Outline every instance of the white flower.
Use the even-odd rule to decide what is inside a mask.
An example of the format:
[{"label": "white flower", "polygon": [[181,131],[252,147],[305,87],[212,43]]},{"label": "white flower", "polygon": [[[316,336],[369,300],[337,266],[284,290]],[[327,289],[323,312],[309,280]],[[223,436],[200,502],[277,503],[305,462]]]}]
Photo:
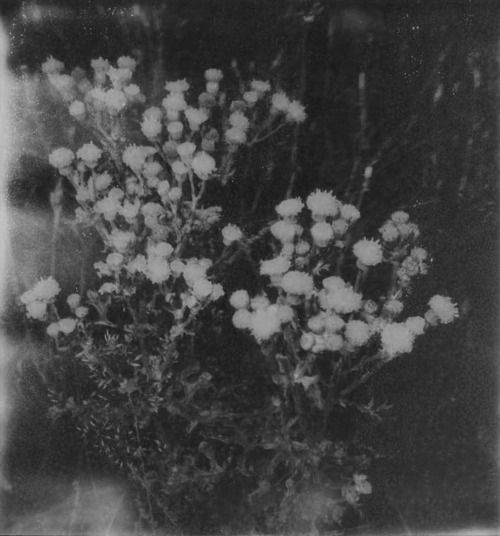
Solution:
[{"label": "white flower", "polygon": [[26,305],[27,315],[31,318],[39,320],[43,319],[46,313],[47,309],[47,301],[40,301],[36,300],[32,301]]},{"label": "white flower", "polygon": [[332,222],[331,226],[333,231],[336,236],[340,237],[342,236],[347,232],[349,225],[344,219],[337,219]]},{"label": "white flower", "polygon": [[112,275],[112,271],[110,269],[107,264],[101,261],[100,261],[93,263],[93,266],[97,273],[99,277],[109,276]]},{"label": "white flower", "polygon": [[414,316],[406,319],[405,324],[411,333],[416,336],[423,334],[425,329],[425,319],[419,316]]},{"label": "white flower", "polygon": [[243,234],[241,230],[238,226],[231,224],[227,224],[222,230],[223,242],[225,246],[228,246],[234,242],[243,239]]},{"label": "white flower", "polygon": [[109,89],[104,96],[104,101],[107,108],[111,113],[118,113],[126,107],[128,101],[125,95],[121,90],[115,89]]},{"label": "white flower", "polygon": [[204,278],[200,278],[194,282],[192,289],[194,294],[197,299],[201,300],[210,296],[213,290],[213,286],[211,282]]},{"label": "white flower", "polygon": [[118,68],[110,67],[107,72],[107,74],[114,88],[120,90],[129,83],[132,77],[132,71],[128,68]]},{"label": "white flower", "polygon": [[309,252],[311,247],[309,243],[307,241],[301,240],[295,245],[295,252],[299,255],[305,255]]},{"label": "white flower", "polygon": [[80,306],[75,309],[75,316],[80,319],[85,318],[83,317],[87,316],[89,310],[88,307],[82,306]]},{"label": "white flower", "polygon": [[232,322],[234,326],[238,329],[249,329],[251,325],[253,316],[251,312],[244,308],[236,310],[232,317]]},{"label": "white flower", "polygon": [[139,212],[140,208],[140,202],[141,201],[137,200],[133,203],[126,200],[123,205],[119,210],[119,213],[125,218],[128,223],[133,224]]},{"label": "white flower", "polygon": [[383,252],[382,247],[378,241],[374,240],[362,239],[355,244],[353,248],[353,252],[356,257],[361,264],[365,266],[373,266],[379,264],[383,259]]},{"label": "white flower", "polygon": [[290,102],[286,111],[286,120],[297,123],[301,123],[305,120],[307,116],[305,110],[305,108],[299,101],[295,100]]},{"label": "white flower", "polygon": [[221,70],[215,68],[211,68],[206,70],[204,74],[205,78],[208,82],[219,82],[223,79],[223,74]]},{"label": "white flower", "polygon": [[345,326],[345,321],[339,316],[335,314],[328,314],[324,320],[324,324],[325,330],[329,333],[335,333],[341,330]]},{"label": "white flower", "polygon": [[295,314],[293,308],[288,305],[284,304],[286,305],[278,305],[278,315],[281,323],[285,323],[290,322],[294,319]]},{"label": "white flower", "polygon": [[452,302],[451,298],[439,295],[435,295],[429,300],[428,304],[431,310],[443,324],[447,324],[452,322],[456,318],[460,315],[456,304]]},{"label": "white flower", "polygon": [[98,161],[102,154],[102,150],[91,142],[86,144],[85,144],[77,151],[76,156],[84,162],[88,167],[92,168],[96,166]]},{"label": "white flower", "polygon": [[146,109],[143,114],[143,118],[146,119],[156,121],[161,121],[161,120],[163,116],[163,112],[161,108],[154,106],[153,106]]},{"label": "white flower", "polygon": [[170,189],[170,183],[166,180],[161,180],[157,185],[157,189],[158,193],[162,198],[166,196],[168,193]]},{"label": "white flower", "polygon": [[101,174],[94,176],[94,185],[97,191],[101,191],[106,189],[110,186],[112,182],[112,177],[109,175],[110,174],[106,172]]},{"label": "white flower", "polygon": [[256,80],[252,80],[250,84],[251,89],[259,93],[263,93],[267,92],[271,90],[271,86],[269,82],[268,81]]},{"label": "white flower", "polygon": [[252,106],[258,101],[259,97],[259,93],[256,91],[248,91],[243,94],[243,98],[246,103],[250,106]]},{"label": "white flower", "polygon": [[191,159],[196,149],[196,147],[194,143],[189,142],[185,142],[177,146],[177,152],[181,159],[185,161],[187,161]]},{"label": "white flower", "polygon": [[153,256],[154,257],[148,257],[147,262],[147,266],[145,274],[152,283],[162,283],[168,279],[170,275],[171,271],[168,263],[165,258]]},{"label": "white flower", "polygon": [[333,333],[326,335],[324,339],[326,347],[328,350],[334,352],[339,350],[343,347],[344,343],[344,340],[342,336],[337,333]]},{"label": "white flower", "polygon": [[137,61],[133,58],[129,56],[122,56],[118,58],[117,62],[117,66],[120,68],[128,69],[133,72],[135,70],[137,63]]},{"label": "white flower", "polygon": [[384,310],[390,314],[393,315],[398,315],[402,312],[404,307],[403,303],[399,300],[395,299],[392,299],[387,301],[384,305]]},{"label": "white flower", "polygon": [[191,163],[192,168],[195,174],[202,180],[207,180],[210,174],[214,172],[216,168],[216,164],[214,158],[207,153],[203,151],[198,151],[195,155]]},{"label": "white flower", "polygon": [[309,318],[309,319],[307,323],[307,327],[313,332],[317,334],[321,333],[324,331],[325,327],[325,318],[323,314],[319,314]]},{"label": "white flower", "polygon": [[401,354],[411,352],[413,348],[414,336],[404,323],[391,323],[382,328],[381,339],[383,350],[391,357]]},{"label": "white flower", "polygon": [[178,79],[180,80],[171,81],[167,81],[165,85],[165,90],[169,92],[170,93],[183,93],[189,90],[190,86],[190,84],[185,80],[187,79]]},{"label": "white flower", "polygon": [[404,224],[408,222],[409,220],[409,214],[403,211],[396,211],[391,215],[391,219],[394,223],[399,224]]},{"label": "white flower", "polygon": [[102,284],[98,291],[99,294],[109,294],[118,292],[118,288],[116,284],[111,282],[107,282]]},{"label": "white flower", "polygon": [[315,341],[315,337],[314,334],[310,333],[303,333],[300,339],[299,343],[302,349],[306,351],[307,351],[311,350],[314,345]]},{"label": "white flower", "polygon": [[109,267],[110,269],[115,270],[119,270],[123,262],[124,258],[122,254],[115,252],[114,253],[110,253],[106,258],[106,263]]},{"label": "white flower", "polygon": [[332,291],[338,289],[344,288],[348,285],[346,283],[341,277],[337,276],[330,276],[324,279],[323,278],[322,284],[325,289],[329,291]]},{"label": "white flower", "polygon": [[167,130],[169,134],[173,140],[179,140],[182,136],[182,134],[184,127],[181,121],[172,121],[167,124]]},{"label": "white flower", "polygon": [[389,220],[380,227],[379,231],[381,235],[383,240],[387,242],[391,242],[395,240],[399,237],[399,232],[397,227],[393,222]]},{"label": "white flower", "polygon": [[185,116],[188,121],[190,129],[193,131],[199,130],[200,125],[207,121],[208,117],[207,113],[203,110],[195,108],[190,107],[185,110]]},{"label": "white flower", "polygon": [[300,198],[285,199],[274,208],[280,217],[287,218],[292,218],[297,216],[303,209],[304,205]]},{"label": "white flower", "polygon": [[38,300],[48,302],[52,300],[58,295],[60,291],[60,287],[56,280],[51,276],[47,277],[49,278],[42,279],[36,283],[36,285],[30,290],[24,293],[20,298],[22,303],[27,304],[32,301]]},{"label": "white flower", "polygon": [[232,293],[229,301],[232,306],[237,309],[247,308],[249,304],[250,300],[248,293],[246,290],[241,289],[236,291]]},{"label": "white flower", "polygon": [[147,250],[148,257],[152,257],[167,258],[173,253],[174,249],[172,245],[166,242],[158,242],[158,243],[150,245]]},{"label": "white flower", "polygon": [[270,276],[281,275],[288,271],[291,265],[290,260],[284,256],[282,255],[275,258],[261,261],[260,268],[260,274]]},{"label": "white flower", "polygon": [[421,262],[425,261],[428,257],[428,253],[424,248],[418,247],[416,247],[411,250],[410,255],[415,258],[419,261]]},{"label": "white flower", "polygon": [[312,277],[308,274],[304,272],[296,271],[290,271],[283,275],[283,278],[281,282],[281,286],[286,293],[297,295],[309,295],[313,292],[314,284]]},{"label": "white flower", "polygon": [[182,196],[182,189],[178,187],[174,187],[169,190],[168,195],[169,200],[173,202],[176,202],[180,200]]},{"label": "white flower", "polygon": [[217,283],[213,283],[212,286],[212,291],[210,297],[211,301],[215,301],[219,299],[225,295],[225,292],[221,284]]},{"label": "white flower", "polygon": [[141,273],[145,273],[147,269],[147,261],[144,255],[139,254],[127,264],[126,269],[130,274]]},{"label": "white flower", "polygon": [[370,330],[368,324],[360,320],[351,320],[346,324],[345,331],[345,335],[348,342],[354,346],[362,346],[367,342],[371,335]]},{"label": "white flower", "polygon": [[326,247],[333,238],[334,234],[331,225],[326,222],[322,221],[323,222],[318,222],[313,225],[310,230],[314,243],[319,247]]},{"label": "white flower", "polygon": [[200,260],[189,260],[183,270],[183,276],[187,284],[192,287],[197,280],[206,278],[206,272],[208,268],[207,266],[200,262]]},{"label": "white flower", "polygon": [[236,127],[232,127],[225,131],[225,138],[228,143],[239,145],[237,144],[244,144],[247,139],[246,132]]},{"label": "white flower", "polygon": [[258,342],[269,339],[271,336],[280,331],[281,325],[280,319],[278,313],[278,308],[275,306],[269,306],[269,307],[256,310],[251,317],[250,329],[253,335]]},{"label": "white flower", "polygon": [[76,100],[71,103],[69,107],[69,114],[77,119],[81,119],[85,117],[86,111],[85,105],[82,101]]},{"label": "white flower", "polygon": [[149,139],[153,139],[157,138],[160,134],[162,130],[162,125],[160,121],[154,118],[150,117],[145,117],[141,125],[141,130],[145,136]]},{"label": "white flower", "polygon": [[335,217],[339,211],[339,201],[329,192],[323,191],[319,189],[309,195],[306,201],[307,206],[311,212],[313,216],[322,218],[329,217]]},{"label": "white flower", "polygon": [[64,74],[53,73],[48,75],[49,81],[54,88],[61,93],[61,95],[65,101],[70,101],[74,99],[74,95],[73,90],[75,83],[74,79],[70,75]]},{"label": "white flower", "polygon": [[367,481],[367,476],[363,474],[354,474],[353,477],[355,488],[356,491],[361,494],[372,494],[372,488],[371,484]]},{"label": "white flower", "polygon": [[339,288],[332,289],[327,292],[326,301],[327,308],[332,309],[341,314],[348,314],[356,311],[361,308],[362,298],[361,294],[356,293],[351,287],[347,286]]},{"label": "white flower", "polygon": [[340,211],[341,217],[351,223],[358,220],[360,217],[360,213],[358,209],[353,205],[351,204],[345,204],[340,207]]},{"label": "white flower", "polygon": [[270,304],[270,302],[267,296],[263,295],[258,295],[251,299],[250,307],[254,310],[257,310],[267,308]]},{"label": "white flower", "polygon": [[66,301],[69,306],[72,310],[79,306],[80,304],[81,298],[79,294],[73,293],[68,296]]},{"label": "white flower", "polygon": [[129,84],[123,88],[123,91],[126,96],[129,100],[133,101],[137,100],[140,96],[141,95],[141,91],[139,86],[135,84]]},{"label": "white flower", "polygon": [[42,72],[48,75],[50,74],[59,73],[64,70],[64,63],[56,59],[52,56],[49,56],[46,61],[42,63],[41,68]]},{"label": "white flower", "polygon": [[91,60],[91,66],[94,71],[99,71],[106,72],[109,70],[110,66],[109,61],[104,59],[100,56],[99,58]]},{"label": "white flower", "polygon": [[73,151],[67,148],[63,147],[56,149],[50,153],[49,158],[49,163],[54,167],[59,169],[67,167],[71,165],[75,157]]},{"label": "white flower", "polygon": [[59,319],[58,325],[59,327],[59,331],[65,334],[69,334],[73,332],[76,327],[76,320],[72,318],[64,318],[60,320]]},{"label": "white flower", "polygon": [[273,94],[271,98],[272,106],[276,111],[283,112],[287,112],[290,102],[286,94],[282,92],[278,92]]},{"label": "white flower", "polygon": [[122,159],[125,164],[131,169],[135,172],[141,172],[142,169],[146,161],[147,157],[155,154],[156,150],[152,147],[145,146],[129,145],[124,151],[122,155]]},{"label": "white flower", "polygon": [[247,131],[250,125],[248,118],[242,113],[237,111],[232,113],[229,117],[229,122],[232,127],[239,129],[244,132]]},{"label": "white flower", "polygon": [[114,249],[123,254],[127,251],[128,247],[135,242],[136,235],[132,232],[126,231],[121,231],[115,228],[109,236],[109,240],[110,244]]},{"label": "white flower", "polygon": [[54,322],[50,324],[49,324],[46,329],[46,332],[50,337],[55,338],[56,338],[59,333],[59,324],[58,322]]},{"label": "white flower", "polygon": [[178,112],[185,110],[187,108],[187,104],[184,97],[183,93],[171,93],[163,99],[162,104],[167,111]]},{"label": "white flower", "polygon": [[102,214],[104,218],[108,221],[112,221],[120,209],[120,202],[116,198],[108,196],[100,200],[95,204],[94,209],[97,214]]},{"label": "white flower", "polygon": [[280,220],[271,225],[270,230],[274,237],[284,244],[286,243],[293,242],[294,238],[297,233],[297,225],[283,220]]}]

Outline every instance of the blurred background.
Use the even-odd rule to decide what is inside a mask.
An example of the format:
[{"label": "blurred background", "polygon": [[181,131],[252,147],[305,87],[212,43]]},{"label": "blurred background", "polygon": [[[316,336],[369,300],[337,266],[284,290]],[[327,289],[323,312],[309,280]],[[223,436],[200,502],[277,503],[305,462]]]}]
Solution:
[{"label": "blurred background", "polygon": [[[9,190],[15,232],[13,289],[24,288],[50,262],[43,246],[51,230],[47,199],[54,180],[46,158],[47,151],[65,138],[55,119],[41,114],[38,96],[30,94],[30,81],[49,54],[63,61],[69,70],[79,66],[87,68],[92,58],[132,55],[140,60],[137,79],[144,92],[159,99],[165,78],[199,78],[208,66],[224,69],[228,83],[238,83],[239,77],[272,79],[306,104],[309,121],[280,142],[289,148],[290,157],[274,164],[273,181],[263,181],[253,217],[266,216],[291,182],[294,194],[305,194],[317,187],[331,189],[345,201],[362,190],[364,167],[373,166],[372,188],[364,193],[362,209],[373,231],[396,209],[406,209],[420,226],[426,247],[434,254],[431,273],[415,292],[411,306],[418,308],[432,292],[454,296],[462,311],[460,321],[426,337],[412,353],[391,365],[371,386],[375,395],[392,406],[387,419],[365,432],[379,454],[372,477],[375,494],[366,514],[370,525],[402,531],[496,525],[498,501],[497,431],[498,427],[498,310],[498,185],[500,97],[498,66],[500,51],[500,6],[495,2],[432,2],[260,0],[173,0],[140,2],[100,0],[27,1],[2,0],[0,12],[10,37],[9,65],[17,80],[14,157]],[[9,520],[46,508],[54,498],[64,495],[86,463],[71,422],[65,430],[51,428],[45,414],[46,396],[36,376],[25,371],[14,386],[6,465],[12,488],[5,496]],[[8,330],[15,334],[17,318],[14,312],[5,319]]]}]

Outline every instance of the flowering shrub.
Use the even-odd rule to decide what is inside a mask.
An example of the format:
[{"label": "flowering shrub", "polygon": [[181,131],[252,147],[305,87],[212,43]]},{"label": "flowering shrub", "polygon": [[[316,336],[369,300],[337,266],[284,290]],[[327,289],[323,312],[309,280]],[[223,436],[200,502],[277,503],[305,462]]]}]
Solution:
[{"label": "flowering shrub", "polygon": [[[125,472],[138,489],[137,502],[141,518],[151,526],[188,526],[187,521],[214,511],[216,502],[236,483],[240,492],[231,505],[231,514],[239,508],[247,525],[274,530],[339,526],[372,490],[366,475],[369,457],[348,426],[339,426],[339,417],[353,411],[374,416],[378,409],[360,395],[362,385],[382,366],[412,350],[415,340],[433,325],[450,323],[459,313],[450,298],[434,295],[424,316],[404,316],[404,301],[415,277],[427,272],[428,253],[416,244],[420,231],[405,212],[396,212],[381,228],[378,240],[358,237],[359,209],[336,199],[332,192],[315,191],[305,199],[285,199],[276,206],[278,219],[256,233],[247,233],[238,225],[226,222],[218,201],[238,171],[238,151],[306,118],[303,106],[280,91],[273,92],[269,82],[254,80],[230,103],[221,89],[223,74],[218,68],[205,71],[205,89],[191,105],[187,80],[167,81],[161,106],[147,106],[140,88],[132,82],[136,61],[122,56],[114,67],[101,58],[92,61],[92,77],[80,70],[63,75],[64,64],[51,58],[41,68],[76,122],[91,138],[76,150],[60,146],[48,158],[60,178],[51,200],[55,215],[61,206],[63,181],[71,186],[76,208],[66,222],[81,232],[97,230],[102,252],[94,264],[93,289],[63,297],[54,276],[43,279],[19,298],[31,322],[44,322],[54,351],[48,362],[54,417],[70,412],[89,447]],[[237,367],[215,356],[218,337],[242,341],[249,334]],[[253,271],[252,285],[235,289],[227,277],[239,261]],[[251,374],[241,380],[238,367],[249,367]],[[136,124],[140,125],[137,139],[128,139]]]}]

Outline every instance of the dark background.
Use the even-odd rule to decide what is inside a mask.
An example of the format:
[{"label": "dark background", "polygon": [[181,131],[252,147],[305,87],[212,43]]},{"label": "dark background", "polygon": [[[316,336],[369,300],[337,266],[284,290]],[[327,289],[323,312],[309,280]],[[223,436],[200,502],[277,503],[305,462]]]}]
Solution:
[{"label": "dark background", "polygon": [[[280,163],[276,181],[266,187],[258,212],[266,214],[283,193],[290,174],[296,174],[295,192],[305,194],[317,186],[334,190],[342,198],[360,191],[364,166],[376,159],[372,187],[363,200],[363,211],[374,230],[394,209],[407,209],[420,227],[434,259],[431,274],[416,290],[411,307],[420,308],[432,293],[450,294],[461,305],[460,321],[426,336],[411,355],[398,360],[379,376],[372,388],[377,396],[393,405],[386,421],[367,433],[382,455],[374,469],[375,496],[367,512],[372,524],[402,529],[496,525],[498,496],[497,429],[497,328],[498,324],[497,219],[497,123],[499,115],[498,56],[500,48],[500,10],[497,2],[381,2],[309,2],[286,0],[184,0],[157,2],[66,1],[62,2],[1,2],[0,10],[11,36],[10,66],[15,73],[34,71],[50,54],[65,62],[67,67],[88,66],[91,57],[115,58],[128,53],[141,58],[138,76],[142,86],[154,94],[160,81],[168,77],[199,77],[206,67],[220,67],[234,79],[229,63],[235,59],[244,77],[271,78],[306,103],[309,119],[300,132],[286,143],[297,146],[297,157]],[[39,505],[46,490],[22,483],[26,475],[69,474],[78,463],[76,440],[58,441],[43,418],[43,399],[34,382],[26,381],[18,390],[8,454],[9,469],[26,495],[16,497],[26,511]],[[13,207],[46,207],[49,172],[42,154],[24,154],[15,164],[10,193]],[[367,77],[367,125],[360,129],[357,83],[361,70]]]}]

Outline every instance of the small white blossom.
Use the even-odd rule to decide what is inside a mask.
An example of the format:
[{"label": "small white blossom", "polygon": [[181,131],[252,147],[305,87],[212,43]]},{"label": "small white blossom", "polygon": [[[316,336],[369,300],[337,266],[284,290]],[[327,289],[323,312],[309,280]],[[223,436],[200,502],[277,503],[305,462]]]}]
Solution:
[{"label": "small white blossom", "polygon": [[383,259],[383,252],[382,247],[379,242],[374,240],[362,239],[355,244],[353,248],[353,252],[356,257],[361,264],[365,266],[373,266],[379,264]]},{"label": "small white blossom", "polygon": [[80,306],[75,309],[75,316],[80,319],[81,319],[87,316],[89,311],[88,307],[82,306]]},{"label": "small white blossom", "polygon": [[34,300],[26,305],[26,309],[28,317],[38,320],[42,320],[45,316],[47,311],[47,301],[42,301]]},{"label": "small white blossom", "polygon": [[175,202],[179,201],[181,199],[182,195],[182,189],[178,187],[172,187],[168,192],[168,197],[170,201]]},{"label": "small white blossom", "polygon": [[123,68],[117,67],[119,68],[110,67],[107,72],[107,74],[112,84],[114,89],[122,90],[130,81],[132,77],[132,71],[128,68]]},{"label": "small white blossom", "polygon": [[281,275],[288,271],[291,265],[291,263],[289,259],[282,255],[275,258],[261,261],[260,268],[260,274],[270,276]]},{"label": "small white blossom", "polygon": [[116,293],[118,292],[118,288],[116,284],[111,282],[107,282],[102,284],[98,291],[99,294],[107,294]]},{"label": "small white blossom", "polygon": [[153,147],[143,146],[131,145],[126,148],[122,154],[122,159],[125,164],[131,169],[136,172],[141,172],[147,158],[152,155],[157,151]]},{"label": "small white blossom", "polygon": [[115,89],[109,89],[104,96],[104,102],[109,112],[114,113],[118,113],[122,111],[126,107],[127,103],[127,99],[125,95],[121,90]]},{"label": "small white blossom", "polygon": [[273,94],[271,98],[272,108],[276,111],[283,112],[287,112],[290,104],[290,101],[285,93],[281,92]]},{"label": "small white blossom", "polygon": [[357,293],[349,286],[347,286],[340,288],[332,289],[327,292],[326,299],[326,304],[329,309],[334,309],[337,313],[344,314],[348,314],[356,311],[361,308],[362,300],[361,294]]},{"label": "small white blossom", "polygon": [[298,101],[295,100],[290,102],[286,111],[286,119],[291,122],[300,123],[304,122],[307,117],[304,106]]},{"label": "small white blossom", "polygon": [[248,91],[243,94],[243,98],[246,103],[250,106],[252,106],[258,101],[259,97],[259,93],[256,91]]},{"label": "small white blossom", "polygon": [[232,293],[229,301],[232,306],[237,309],[247,308],[249,304],[250,300],[248,293],[246,290],[241,289],[236,291]]},{"label": "small white blossom", "polygon": [[348,285],[346,283],[341,277],[337,276],[330,276],[324,279],[323,278],[322,284],[325,289],[329,291],[332,291],[338,289],[344,288]]},{"label": "small white blossom", "polygon": [[234,326],[238,329],[250,329],[252,321],[253,316],[251,312],[244,308],[236,310],[232,317],[232,322]]},{"label": "small white blossom", "polygon": [[271,90],[271,86],[269,82],[268,81],[256,80],[252,80],[250,84],[250,86],[252,90],[262,94],[267,92]]},{"label": "small white blossom", "polygon": [[61,169],[67,167],[71,165],[75,157],[74,152],[67,148],[63,147],[56,149],[50,153],[49,158],[49,163],[54,167]]},{"label": "small white blossom", "polygon": [[124,258],[122,254],[115,252],[114,253],[110,253],[106,258],[106,263],[109,267],[110,269],[115,270],[119,270],[123,264]]},{"label": "small white blossom", "polygon": [[185,116],[188,121],[190,129],[193,131],[198,131],[201,124],[202,124],[208,120],[208,114],[203,110],[199,109],[190,107],[185,110]]},{"label": "small white blossom", "polygon": [[275,209],[279,216],[283,218],[293,218],[297,216],[303,209],[304,205],[300,198],[294,198],[290,199],[287,199],[281,202],[277,205]]},{"label": "small white blossom", "polygon": [[143,118],[146,119],[159,122],[162,120],[163,116],[163,112],[161,108],[154,106],[146,109],[143,114]]},{"label": "small white blossom", "polygon": [[396,240],[399,236],[399,232],[397,227],[393,222],[389,220],[380,227],[379,231],[382,237],[385,242],[391,242]]},{"label": "small white blossom", "polygon": [[319,247],[326,247],[330,242],[333,238],[334,234],[331,225],[326,222],[322,221],[323,222],[318,222],[313,225],[310,230],[314,243]]},{"label": "small white blossom", "polygon": [[240,112],[233,112],[229,117],[229,122],[231,127],[239,129],[242,131],[246,132],[250,125],[248,118],[244,114]]},{"label": "small white blossom", "polygon": [[402,302],[396,299],[392,299],[387,301],[384,305],[384,310],[390,314],[395,316],[400,314],[403,310],[404,306]]},{"label": "small white blossom", "polygon": [[168,263],[165,258],[159,257],[148,257],[147,261],[147,265],[146,269],[145,274],[152,283],[162,283],[168,279],[170,275],[171,271]]},{"label": "small white blossom", "polygon": [[296,271],[288,271],[283,277],[281,282],[281,286],[285,292],[295,295],[303,295],[307,296],[311,294],[314,287],[314,283],[312,277],[308,274],[304,272]]},{"label": "small white blossom", "polygon": [[214,172],[216,168],[216,164],[214,158],[204,151],[200,151],[195,154],[191,163],[192,168],[194,173],[202,180],[207,180],[210,175]]},{"label": "small white blossom", "polygon": [[76,320],[72,318],[64,318],[60,320],[59,319],[58,325],[59,327],[59,331],[65,334],[69,334],[73,332],[76,327]]},{"label": "small white blossom", "polygon": [[311,212],[313,216],[322,218],[331,217],[335,217],[339,211],[339,201],[329,192],[323,191],[319,189],[309,195],[306,201],[307,206]]},{"label": "small white blossom", "polygon": [[332,222],[331,226],[334,233],[337,237],[341,237],[342,236],[347,232],[349,225],[344,219],[337,219]]},{"label": "small white blossom", "polygon": [[109,173],[106,172],[101,174],[94,176],[94,186],[98,192],[106,189],[110,186],[112,182],[112,178],[109,174]]},{"label": "small white blossom", "polygon": [[162,130],[162,125],[160,121],[154,118],[150,117],[145,117],[141,124],[141,130],[144,135],[149,139],[153,139],[157,138],[160,134]]},{"label": "small white blossom", "polygon": [[284,244],[286,243],[293,242],[294,239],[297,233],[297,225],[283,220],[280,220],[271,225],[270,230],[273,236],[277,239]]},{"label": "small white blossom", "polygon": [[55,338],[58,336],[59,332],[59,324],[58,322],[54,322],[50,324],[49,324],[46,329],[46,332],[50,337]]},{"label": "small white blossom", "polygon": [[335,314],[328,314],[324,320],[324,324],[325,330],[329,333],[335,333],[340,331],[345,325],[345,321],[339,316]]},{"label": "small white blossom", "polygon": [[341,217],[351,223],[358,220],[361,216],[359,210],[353,205],[349,204],[345,204],[340,207],[340,211]]},{"label": "small white blossom", "polygon": [[167,111],[178,112],[185,110],[187,108],[187,104],[184,97],[183,93],[171,93],[163,99],[162,104]]},{"label": "small white blossom", "polygon": [[403,211],[396,211],[391,215],[391,219],[394,223],[399,224],[404,224],[408,222],[409,220],[409,214]]},{"label": "small white blossom", "polygon": [[368,324],[360,320],[350,320],[345,327],[345,335],[347,340],[351,345],[356,346],[361,346],[365,344],[369,339],[371,334]]},{"label": "small white blossom", "polygon": [[183,161],[190,161],[196,149],[196,147],[194,143],[189,142],[185,142],[177,146],[177,152],[180,157]]},{"label": "small white blossom", "polygon": [[458,308],[456,304],[452,302],[451,298],[439,295],[435,295],[430,299],[428,304],[431,310],[443,324],[447,324],[453,322],[455,318],[459,316]]},{"label": "small white blossom", "polygon": [[122,254],[126,252],[127,250],[135,241],[136,235],[132,232],[126,231],[122,231],[115,229],[109,236],[109,241],[111,246],[117,251]]},{"label": "small white blossom", "polygon": [[167,130],[172,140],[179,140],[182,136],[183,131],[184,127],[181,121],[172,121],[167,124]]},{"label": "small white blossom", "polygon": [[215,68],[211,68],[206,70],[204,74],[205,78],[208,82],[219,82],[223,79],[223,74],[221,70]]},{"label": "small white blossom", "polygon": [[425,329],[425,319],[419,316],[414,316],[406,319],[405,324],[411,333],[416,336],[423,334]]},{"label": "small white blossom", "polygon": [[102,150],[91,142],[86,144],[85,144],[77,151],[76,156],[84,162],[88,167],[92,168],[96,166],[98,161],[102,154]]},{"label": "small white blossom", "polygon": [[49,56],[46,61],[42,63],[41,68],[42,72],[48,75],[50,74],[59,73],[63,71],[65,66],[64,63],[56,59],[52,56]]},{"label": "small white blossom", "polygon": [[258,309],[252,314],[250,328],[252,334],[258,342],[269,339],[273,335],[281,330],[281,322],[278,314],[278,310],[276,306],[270,306],[266,308]]},{"label": "small white blossom", "polygon": [[82,101],[76,100],[71,103],[69,107],[69,111],[70,115],[79,120],[84,118],[86,114],[86,109],[85,105]]},{"label": "small white blossom", "polygon": [[243,130],[236,127],[232,127],[225,131],[225,138],[228,143],[237,145],[244,144],[247,140],[247,135]]},{"label": "small white blossom", "polygon": [[118,58],[117,62],[117,66],[120,68],[128,69],[133,72],[135,69],[137,65],[137,61],[133,58],[129,56],[122,56]]},{"label": "small white blossom", "polygon": [[80,305],[81,298],[79,294],[74,293],[72,294],[71,294],[67,297],[66,301],[70,308],[73,310]]},{"label": "small white blossom", "polygon": [[234,242],[243,239],[243,234],[241,230],[238,226],[231,224],[227,224],[222,230],[223,242],[225,246],[228,246]]},{"label": "small white blossom", "polygon": [[404,323],[391,323],[383,327],[381,334],[382,349],[391,357],[401,354],[411,352],[413,348],[414,336]]}]

